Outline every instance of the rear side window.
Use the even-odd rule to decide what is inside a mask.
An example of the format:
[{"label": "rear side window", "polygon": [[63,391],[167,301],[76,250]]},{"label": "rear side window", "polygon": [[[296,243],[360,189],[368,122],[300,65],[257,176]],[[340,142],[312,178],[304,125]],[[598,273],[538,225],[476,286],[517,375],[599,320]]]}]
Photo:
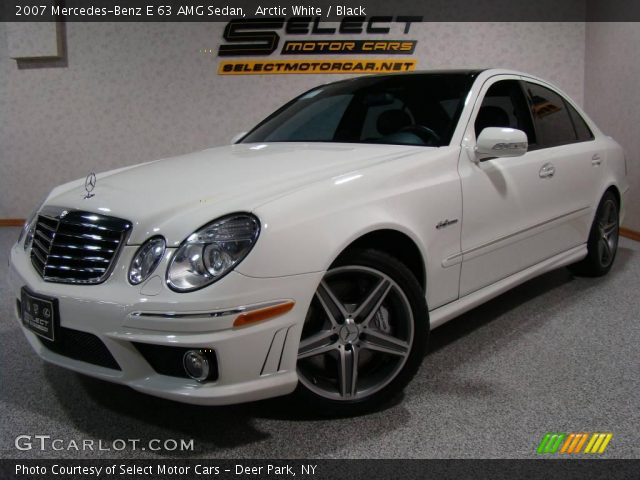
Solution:
[{"label": "rear side window", "polygon": [[549,89],[540,85],[531,83],[527,83],[530,105],[538,137],[538,148],[544,148],[557,146],[574,143],[578,141],[578,137],[566,103],[561,96]]},{"label": "rear side window", "polygon": [[569,104],[565,100],[565,103],[569,112],[575,128],[578,142],[590,141],[594,139],[594,135],[580,114]]}]

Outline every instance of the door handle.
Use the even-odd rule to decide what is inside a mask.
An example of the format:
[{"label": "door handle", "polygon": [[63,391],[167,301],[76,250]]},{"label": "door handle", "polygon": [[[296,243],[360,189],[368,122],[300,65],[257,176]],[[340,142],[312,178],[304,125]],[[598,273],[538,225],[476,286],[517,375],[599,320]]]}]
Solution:
[{"label": "door handle", "polygon": [[553,177],[555,173],[555,169],[554,165],[550,163],[545,163],[541,168],[539,172],[539,177],[542,178],[549,178]]},{"label": "door handle", "polygon": [[600,165],[602,161],[601,158],[599,154],[594,154],[592,157],[592,162],[591,160],[592,166],[598,166]]}]

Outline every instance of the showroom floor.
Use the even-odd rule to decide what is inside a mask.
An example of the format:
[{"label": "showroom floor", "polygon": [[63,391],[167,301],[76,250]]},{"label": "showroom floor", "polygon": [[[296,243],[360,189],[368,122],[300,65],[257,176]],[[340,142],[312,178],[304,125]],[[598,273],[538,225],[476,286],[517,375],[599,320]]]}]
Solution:
[{"label": "showroom floor", "polygon": [[[331,420],[313,417],[312,413],[294,409],[283,399],[230,407],[206,408],[178,404],[139,394],[125,387],[104,383],[41,362],[28,346],[13,317],[14,300],[6,282],[7,255],[19,229],[0,228],[0,428],[1,432],[0,457],[82,457],[76,452],[18,452],[14,447],[14,434],[47,435],[67,441],[87,439],[194,439],[195,450],[183,456],[222,458],[360,457],[365,458],[534,457],[536,447],[546,432],[613,432],[613,438],[604,456],[640,458],[640,244],[623,239],[611,275],[599,279],[573,278],[566,269],[553,272],[526,284],[434,331],[429,355],[401,401],[383,411],[357,418]],[[85,457],[156,457],[152,452],[85,452]]]}]

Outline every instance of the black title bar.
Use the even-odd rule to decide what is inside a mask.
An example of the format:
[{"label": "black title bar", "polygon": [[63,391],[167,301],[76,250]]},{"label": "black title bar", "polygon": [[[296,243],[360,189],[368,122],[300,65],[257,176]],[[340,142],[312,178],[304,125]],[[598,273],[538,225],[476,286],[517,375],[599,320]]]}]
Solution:
[{"label": "black title bar", "polygon": [[484,21],[621,21],[627,22],[640,21],[640,2],[632,0],[486,0],[481,2],[466,0],[398,0],[391,3],[385,0],[291,0],[286,2],[269,0],[51,0],[2,0],[0,7],[0,21],[23,22],[37,22],[59,20],[70,22],[154,22],[227,21],[238,18],[298,17],[318,17],[334,21],[353,16],[407,15],[422,16],[424,20],[436,22],[449,21],[475,22]]}]

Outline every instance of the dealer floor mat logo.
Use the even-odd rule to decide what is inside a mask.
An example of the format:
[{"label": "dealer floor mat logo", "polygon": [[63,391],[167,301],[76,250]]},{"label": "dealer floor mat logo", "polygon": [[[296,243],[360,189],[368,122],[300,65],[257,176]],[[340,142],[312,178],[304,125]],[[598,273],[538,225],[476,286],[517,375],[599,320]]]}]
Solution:
[{"label": "dealer floor mat logo", "polygon": [[[346,73],[364,73],[399,72],[415,70],[417,63],[414,57],[417,41],[407,38],[413,23],[423,21],[421,16],[367,16],[363,6],[358,11],[358,15],[343,16],[340,20],[329,19],[330,9],[325,12],[319,7],[301,17],[296,9],[291,17],[244,18],[232,20],[226,25],[223,35],[223,42],[217,49],[202,49],[200,53],[215,54],[221,58],[217,70],[219,75]],[[290,13],[284,8],[280,8],[277,12],[261,9],[255,10],[256,17],[267,14],[286,15]],[[385,57],[363,60],[362,55],[376,55]],[[242,60],[226,61],[227,57],[243,57]],[[304,59],[289,59],[298,55],[312,56]],[[265,59],[273,54],[286,58]],[[243,59],[249,56],[262,58]],[[287,38],[282,45],[282,35]],[[321,58],[328,55],[335,58]]]},{"label": "dealer floor mat logo", "polygon": [[546,433],[539,444],[536,453],[541,454],[600,454],[604,453],[613,437],[613,433],[589,433],[582,432],[578,433]]}]

